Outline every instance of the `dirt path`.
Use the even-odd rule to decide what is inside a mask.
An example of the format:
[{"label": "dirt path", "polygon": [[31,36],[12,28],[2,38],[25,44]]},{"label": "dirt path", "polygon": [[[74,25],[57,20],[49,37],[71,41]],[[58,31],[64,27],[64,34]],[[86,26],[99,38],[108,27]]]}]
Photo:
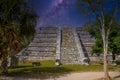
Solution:
[{"label": "dirt path", "polygon": [[[34,79],[28,78],[30,79],[26,78],[27,79],[23,78],[17,78],[19,77],[15,78],[16,77],[12,78],[9,77],[5,78],[1,78],[0,76],[0,80],[100,80],[100,77],[101,79],[104,75],[104,73],[102,72],[82,72],[80,73],[73,73],[60,76],[56,76],[49,78],[43,78],[45,79],[41,78],[43,79],[37,78],[39,79]],[[120,80],[120,72],[116,71],[118,72],[110,72],[110,76],[112,77],[116,77],[116,79],[114,80]]]},{"label": "dirt path", "polygon": [[[47,79],[50,80],[97,80],[103,77],[104,75],[104,73],[102,72],[85,72],[81,73],[75,73],[69,74],[65,76],[62,76],[58,78],[54,79]],[[113,77],[119,77],[119,79],[116,80],[120,80],[120,76],[120,72],[110,72],[110,76]]]}]

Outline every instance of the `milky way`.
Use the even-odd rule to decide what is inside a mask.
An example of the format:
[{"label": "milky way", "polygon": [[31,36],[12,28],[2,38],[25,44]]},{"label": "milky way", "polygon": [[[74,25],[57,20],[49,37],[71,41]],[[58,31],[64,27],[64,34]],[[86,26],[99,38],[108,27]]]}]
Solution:
[{"label": "milky way", "polygon": [[48,5],[50,6],[46,8],[46,11],[41,14],[43,15],[40,15],[40,19],[38,23],[37,28],[38,28],[42,26],[50,25],[58,23],[56,22],[60,20],[59,19],[69,11],[69,9],[76,0],[50,0],[52,1],[50,5]]},{"label": "milky way", "polygon": [[[77,8],[76,7],[76,0],[28,0],[28,1],[32,6],[32,4],[36,7],[34,8],[38,15],[39,15],[39,19],[37,23],[36,29],[38,30],[38,28],[42,26],[42,27],[51,26],[62,26],[67,25],[75,27],[79,27],[83,25],[86,22],[91,21],[95,19],[95,16],[94,15],[90,15],[88,19],[88,16],[87,18],[81,14],[79,9]],[[105,8],[108,10],[109,8],[111,11],[111,7],[109,7],[113,5],[110,4],[110,6]],[[120,21],[120,17],[119,20],[117,21]],[[118,16],[119,18],[120,16],[120,15]],[[105,0],[108,1],[110,0]]]}]

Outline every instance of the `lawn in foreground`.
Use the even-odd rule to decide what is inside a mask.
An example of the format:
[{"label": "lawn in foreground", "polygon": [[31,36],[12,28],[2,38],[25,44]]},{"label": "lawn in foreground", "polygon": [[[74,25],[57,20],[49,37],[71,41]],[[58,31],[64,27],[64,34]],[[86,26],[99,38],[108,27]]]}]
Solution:
[{"label": "lawn in foreground", "polygon": [[[27,61],[26,63],[22,63],[20,62],[18,67],[16,68],[9,68],[9,72],[8,76],[15,76],[30,77],[36,77],[34,78],[38,77],[51,76],[63,75],[66,74],[73,72],[98,72],[103,71],[103,65],[102,65],[98,62],[94,64],[94,63],[88,66],[77,64],[70,64],[58,66],[55,66],[55,62],[50,60],[51,61],[40,61],[41,65],[36,67],[32,66],[32,61]],[[120,65],[116,65],[118,66],[109,66],[109,70],[110,70],[114,71],[119,70],[120,66]]]}]

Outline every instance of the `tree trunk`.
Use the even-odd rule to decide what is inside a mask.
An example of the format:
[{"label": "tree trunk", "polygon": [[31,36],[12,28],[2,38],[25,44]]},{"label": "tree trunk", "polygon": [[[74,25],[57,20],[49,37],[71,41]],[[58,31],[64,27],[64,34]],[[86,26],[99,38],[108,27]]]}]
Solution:
[{"label": "tree trunk", "polygon": [[107,55],[107,51],[105,46],[104,48],[104,70],[105,80],[109,80],[109,75],[108,70],[108,66]]},{"label": "tree trunk", "polygon": [[8,72],[8,68],[7,63],[8,65],[8,58],[7,60],[8,56],[7,49],[4,49],[2,52],[3,56],[2,54],[1,66],[1,70],[2,74],[7,74]]},{"label": "tree trunk", "polygon": [[103,45],[104,49],[104,67],[103,65],[104,69],[104,72],[105,80],[110,80],[110,77],[108,71],[108,63],[107,59],[108,47],[108,40],[107,35],[106,37],[104,33],[103,35],[103,43],[104,47]]},{"label": "tree trunk", "polygon": [[115,53],[113,51],[112,54],[112,58],[114,62],[116,59]]}]

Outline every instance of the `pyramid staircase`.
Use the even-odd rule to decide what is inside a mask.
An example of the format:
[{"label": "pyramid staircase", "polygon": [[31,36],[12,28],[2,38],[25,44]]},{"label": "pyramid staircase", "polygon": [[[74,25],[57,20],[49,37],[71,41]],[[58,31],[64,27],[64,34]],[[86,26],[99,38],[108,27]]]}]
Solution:
[{"label": "pyramid staircase", "polygon": [[80,58],[81,54],[84,54],[80,52],[82,52],[81,48],[79,51],[77,44],[77,36],[75,32],[75,29],[70,27],[63,27],[62,30],[62,36],[61,51],[61,62],[65,64],[78,64],[82,62],[80,62]]}]

